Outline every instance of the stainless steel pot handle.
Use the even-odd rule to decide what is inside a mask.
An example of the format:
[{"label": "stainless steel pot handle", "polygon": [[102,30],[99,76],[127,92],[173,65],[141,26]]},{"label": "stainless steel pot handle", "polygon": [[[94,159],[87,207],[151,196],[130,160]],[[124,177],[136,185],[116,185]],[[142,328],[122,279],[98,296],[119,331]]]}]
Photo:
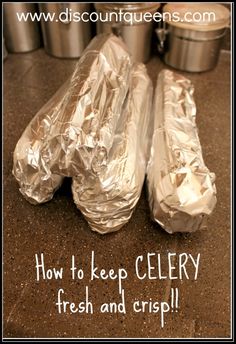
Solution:
[{"label": "stainless steel pot handle", "polygon": [[157,35],[158,39],[158,43],[157,47],[158,51],[160,54],[164,54],[165,52],[166,47],[165,44],[166,39],[169,32],[167,28],[166,30],[166,24],[165,22],[161,22],[160,21],[159,26],[155,31]]}]

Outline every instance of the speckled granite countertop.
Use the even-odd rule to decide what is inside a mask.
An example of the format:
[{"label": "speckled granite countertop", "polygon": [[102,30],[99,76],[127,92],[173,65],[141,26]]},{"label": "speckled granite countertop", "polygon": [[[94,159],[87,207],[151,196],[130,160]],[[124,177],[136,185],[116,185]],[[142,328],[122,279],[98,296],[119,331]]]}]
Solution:
[{"label": "speckled granite countertop", "polygon": [[[195,86],[195,98],[197,105],[197,122],[206,165],[217,174],[217,182],[218,202],[213,215],[209,221],[207,230],[190,234],[168,235],[158,225],[151,222],[145,192],[144,191],[133,216],[129,223],[117,233],[102,236],[91,231],[73,202],[70,187],[70,180],[66,180],[51,202],[40,206],[30,205],[22,196],[12,174],[12,156],[15,145],[29,121],[67,78],[73,69],[75,61],[58,59],[48,56],[42,49],[26,54],[9,55],[4,65],[4,242],[4,337],[42,337],[92,338],[97,337],[185,338],[190,337],[230,337],[230,331],[230,154],[230,55],[222,52],[219,63],[215,70],[200,74],[183,73],[191,79]],[[46,267],[70,266],[71,255],[75,255],[85,271],[89,271],[89,262],[92,250],[95,251],[97,264],[106,268],[125,266],[130,277],[124,282],[126,293],[127,314],[58,314],[56,306],[58,288],[62,287],[65,291],[65,299],[76,302],[84,298],[86,281],[71,281],[67,273],[62,280],[36,281],[35,254],[44,253]],[[164,255],[168,252],[202,254],[198,281],[188,280],[139,281],[133,277],[134,258],[148,252],[155,252]],[[160,326],[159,315],[146,313],[133,313],[129,303],[136,298],[146,300],[169,300],[170,287],[179,287],[179,312],[166,315],[166,324],[162,330]],[[98,281],[89,288],[95,306],[106,301],[119,301],[117,283],[113,281]],[[157,75],[163,65],[157,57],[153,57],[148,64],[149,73],[155,84]]]}]

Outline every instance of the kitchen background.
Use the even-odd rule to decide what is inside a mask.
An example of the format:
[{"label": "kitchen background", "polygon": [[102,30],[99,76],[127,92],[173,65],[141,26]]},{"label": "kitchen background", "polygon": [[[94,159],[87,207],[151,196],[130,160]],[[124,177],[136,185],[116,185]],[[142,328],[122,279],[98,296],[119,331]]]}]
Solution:
[{"label": "kitchen background", "polygon": [[[76,12],[100,12],[102,13],[115,11],[112,4],[71,4],[66,3],[56,4],[46,4],[28,3],[10,4],[4,4],[4,9],[3,13],[4,19],[4,28],[3,26],[5,40],[3,39],[4,58],[7,56],[7,50],[12,53],[27,52],[38,48],[44,46],[46,51],[52,55],[58,57],[65,57],[76,58],[80,56],[88,43],[97,33],[106,32],[112,32],[122,36],[137,59],[146,62],[150,55],[150,48],[152,48],[152,52],[157,52],[158,39],[153,31],[163,25],[156,22],[143,22],[135,25],[121,25],[116,23],[86,22],[72,22],[40,21],[34,21],[28,20],[24,22],[17,19],[16,12],[23,13],[43,13],[46,15],[49,13],[54,13],[58,16],[63,11],[67,10]],[[138,13],[146,11],[154,13],[158,10],[159,14],[170,9],[171,11],[178,10],[174,4],[169,6],[165,3],[143,3],[135,4],[125,3],[115,8]],[[227,22],[227,13],[220,13],[222,17],[226,16],[226,21],[223,40],[221,38],[221,49],[229,51],[231,38],[230,21]],[[220,6],[223,6],[230,11],[230,4],[221,3]],[[139,45],[137,48],[137,36],[139,39]],[[207,10],[207,7],[201,11]],[[214,9],[214,5],[210,10]],[[222,8],[218,10],[222,12]],[[187,11],[188,7],[184,10]]]},{"label": "kitchen background", "polygon": [[[195,89],[195,99],[197,106],[197,123],[205,161],[210,170],[216,173],[217,198],[218,202],[215,210],[209,221],[207,230],[194,233],[169,235],[150,219],[145,189],[129,223],[119,232],[103,236],[91,232],[86,222],[73,203],[69,188],[70,180],[66,180],[51,202],[37,207],[31,205],[22,197],[12,174],[12,157],[15,146],[24,129],[36,113],[51,97],[72,73],[76,62],[89,41],[96,33],[96,24],[58,23],[22,23],[16,21],[15,12],[22,10],[32,11],[36,10],[47,11],[51,5],[58,11],[63,10],[60,4],[22,4],[4,3],[3,8],[3,32],[5,45],[3,66],[4,136],[4,238],[4,337],[10,338],[51,337],[87,337],[194,338],[229,338],[231,333],[230,262],[231,229],[230,224],[230,173],[231,169],[230,88],[231,66],[230,26],[226,24],[224,34],[214,45],[212,59],[207,55],[193,65],[180,58],[184,51],[178,50],[179,59],[168,59],[164,53],[160,54],[159,43],[156,32],[158,25],[143,24],[143,28],[131,27],[112,27],[113,32],[124,35],[139,60],[145,62],[154,86],[159,71],[165,68],[176,69],[193,82]],[[48,258],[48,265],[67,262],[72,254],[80,253],[80,257],[86,267],[86,257],[90,256],[91,250],[95,250],[99,264],[125,265],[131,274],[132,268],[131,258],[146,252],[189,252],[193,254],[201,253],[202,261],[200,276],[197,281],[163,283],[157,286],[149,281],[142,284],[128,280],[126,285],[128,301],[137,297],[169,300],[171,287],[178,287],[181,295],[180,309],[177,315],[170,315],[166,326],[162,330],[153,314],[102,315],[58,316],[53,303],[56,297],[57,281],[48,281],[46,286],[35,281],[34,254],[42,251]],[[97,303],[105,295],[113,301],[117,298],[116,289],[102,281],[92,295]],[[84,286],[69,282],[63,284],[69,295],[76,295]],[[90,4],[90,11],[103,10],[102,5]],[[152,11],[161,10],[165,4],[155,5],[150,6]],[[226,8],[230,11],[230,4],[221,4]],[[137,47],[137,36],[140,43]],[[76,4],[80,7],[88,5]]]}]

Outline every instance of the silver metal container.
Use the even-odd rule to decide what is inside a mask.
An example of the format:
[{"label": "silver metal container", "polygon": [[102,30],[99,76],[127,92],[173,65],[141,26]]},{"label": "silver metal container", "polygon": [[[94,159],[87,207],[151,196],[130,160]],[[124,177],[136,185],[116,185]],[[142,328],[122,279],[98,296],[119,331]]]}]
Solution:
[{"label": "silver metal container", "polygon": [[[163,48],[164,58],[164,62],[168,65],[180,70],[192,72],[203,72],[214,68],[217,64],[222,41],[225,34],[229,18],[229,11],[224,6],[216,4],[201,4],[169,4],[164,7],[163,12],[167,12],[171,14],[175,12],[179,12],[181,17],[181,22],[175,22],[169,21],[164,29],[156,29],[159,39],[161,48]],[[192,13],[196,12],[200,13],[209,12],[215,13],[215,21],[211,20],[207,23],[203,23],[185,22],[183,18],[183,13]]]},{"label": "silver metal container", "polygon": [[86,12],[90,11],[90,3],[40,3],[39,5],[40,11],[46,14],[49,13],[55,13],[55,20],[51,21],[41,21],[41,25],[43,34],[44,46],[47,53],[56,57],[65,58],[75,58],[80,57],[82,53],[90,41],[91,39],[91,23],[89,22],[78,21],[76,17],[78,13]]},{"label": "silver metal container", "polygon": [[166,52],[164,58],[165,63],[171,66],[181,70],[193,72],[200,72],[209,70],[214,68],[217,64],[222,41],[225,34],[225,29],[204,32],[185,29],[180,29],[176,27],[169,25],[168,42],[168,47]]},{"label": "silver metal container", "polygon": [[36,4],[30,3],[9,3],[3,3],[3,28],[6,46],[8,51],[14,53],[26,52],[34,50],[40,47],[41,43],[40,34],[40,26],[37,21],[33,21],[29,19],[26,21],[20,21],[17,16],[17,12],[20,16],[22,12],[23,13],[30,13],[34,14],[37,10]]},{"label": "silver metal container", "polygon": [[[97,33],[105,33],[112,32],[118,36],[121,36],[126,44],[135,62],[147,62],[150,56],[151,40],[153,26],[153,22],[135,20],[135,15],[134,17],[134,22],[130,25],[128,21],[122,20],[117,22],[115,17],[111,18],[114,20],[105,22],[101,21],[97,21]],[[124,13],[128,12],[132,14],[136,14],[138,19],[141,12],[142,15],[146,12],[155,13],[159,7],[158,3],[101,3],[96,3],[95,6],[97,12],[102,14],[105,18],[106,13],[117,12],[121,11]]]}]

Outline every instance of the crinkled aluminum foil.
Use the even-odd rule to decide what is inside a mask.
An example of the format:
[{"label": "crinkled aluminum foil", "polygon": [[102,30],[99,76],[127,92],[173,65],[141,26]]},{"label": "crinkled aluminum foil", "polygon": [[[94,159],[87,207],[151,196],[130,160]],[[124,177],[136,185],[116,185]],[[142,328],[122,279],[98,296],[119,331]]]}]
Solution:
[{"label": "crinkled aluminum foil", "polygon": [[203,161],[202,152],[195,121],[196,113],[196,108],[193,96],[193,86],[189,80],[168,70],[164,70],[159,74],[154,101],[154,131],[151,148],[150,157],[147,169],[147,176],[149,199],[149,203],[153,219],[157,222],[169,233],[178,232],[193,232],[205,226],[205,220],[207,216],[211,214],[216,203],[215,175],[208,170]]},{"label": "crinkled aluminum foil", "polygon": [[84,215],[92,229],[102,234],[118,230],[129,220],[134,210],[134,208],[140,196],[145,176],[148,148],[148,139],[147,134],[150,127],[152,96],[152,84],[150,79],[143,64],[136,64],[131,73],[131,82],[128,96],[124,104],[123,111],[116,130],[113,145],[108,157],[107,166],[99,174],[95,175],[87,171],[81,171],[77,177],[73,179],[72,190],[75,203]]},{"label": "crinkled aluminum foil", "polygon": [[112,145],[115,130],[128,89],[130,77],[131,65],[130,57],[124,44],[120,39],[113,35],[103,34],[95,37],[88,46],[77,64],[72,76],[53,97],[36,115],[26,129],[15,147],[13,173],[20,185],[20,191],[30,202],[35,204],[45,202],[51,199],[55,191],[60,185],[64,176],[76,176],[79,170],[91,170],[96,174],[106,163],[107,157]]}]

